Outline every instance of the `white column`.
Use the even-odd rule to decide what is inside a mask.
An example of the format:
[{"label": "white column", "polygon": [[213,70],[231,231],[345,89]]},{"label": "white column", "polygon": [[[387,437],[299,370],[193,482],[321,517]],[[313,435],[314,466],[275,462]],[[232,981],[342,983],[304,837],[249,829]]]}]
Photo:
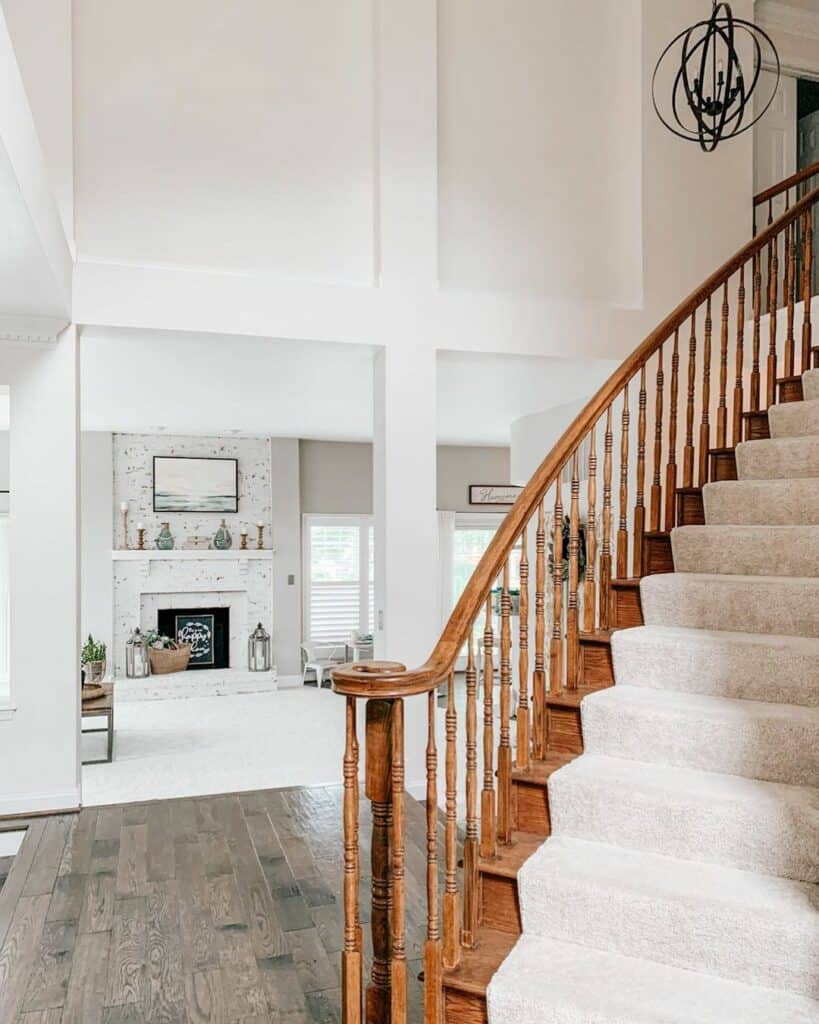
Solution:
[{"label": "white column", "polygon": [[53,343],[41,346],[28,343],[0,346],[0,380],[10,385],[11,670],[10,677],[12,713],[0,718],[0,749],[3,755],[0,776],[0,815],[78,807],[80,796],[79,735],[79,641],[80,619],[79,560],[79,357],[76,328],[71,326]]}]

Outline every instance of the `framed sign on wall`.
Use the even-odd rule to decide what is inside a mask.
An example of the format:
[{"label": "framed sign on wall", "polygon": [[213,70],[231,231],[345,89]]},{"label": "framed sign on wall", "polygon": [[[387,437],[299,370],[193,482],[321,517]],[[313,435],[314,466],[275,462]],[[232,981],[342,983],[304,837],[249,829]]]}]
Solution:
[{"label": "framed sign on wall", "polygon": [[155,512],[195,512],[238,513],[238,460],[230,458],[187,457],[175,456],[155,456],[153,460],[153,506]]},{"label": "framed sign on wall", "polygon": [[514,485],[503,485],[473,484],[469,487],[469,505],[483,505],[506,506],[513,505],[521,491],[522,487]]}]

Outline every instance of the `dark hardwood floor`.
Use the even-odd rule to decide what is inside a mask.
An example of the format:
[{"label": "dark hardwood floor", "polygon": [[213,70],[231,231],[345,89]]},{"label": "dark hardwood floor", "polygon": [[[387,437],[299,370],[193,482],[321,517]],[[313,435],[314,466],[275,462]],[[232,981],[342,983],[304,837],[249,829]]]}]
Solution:
[{"label": "dark hardwood floor", "polygon": [[[87,809],[78,814],[33,820],[0,894],[0,1024],[181,1024],[238,1024],[330,1022],[340,1021],[340,953],[343,944],[341,787],[298,788]],[[417,977],[421,964],[424,921],[425,824],[423,807],[407,796],[407,944],[410,972],[410,1019],[421,1019],[422,992]],[[369,907],[369,806],[362,798],[362,910]]]}]

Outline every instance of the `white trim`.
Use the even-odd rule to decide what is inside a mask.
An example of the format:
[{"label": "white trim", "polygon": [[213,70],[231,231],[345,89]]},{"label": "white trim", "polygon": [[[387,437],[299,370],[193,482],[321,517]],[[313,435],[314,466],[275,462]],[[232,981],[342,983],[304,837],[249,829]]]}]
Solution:
[{"label": "white trim", "polygon": [[0,801],[0,817],[15,817],[28,814],[80,810],[80,789],[78,785],[65,790],[49,793],[34,793],[24,794],[9,798]]},{"label": "white trim", "polygon": [[0,703],[0,722],[10,720],[14,715],[17,709],[16,705],[12,703],[4,703]]},{"label": "white trim", "polygon": [[271,560],[275,552],[274,548],[257,549],[251,548],[246,549],[234,548],[228,550],[208,549],[173,549],[169,550],[149,549],[142,550],[134,549],[114,549],[111,553],[113,561],[197,560],[247,561],[252,560]]}]

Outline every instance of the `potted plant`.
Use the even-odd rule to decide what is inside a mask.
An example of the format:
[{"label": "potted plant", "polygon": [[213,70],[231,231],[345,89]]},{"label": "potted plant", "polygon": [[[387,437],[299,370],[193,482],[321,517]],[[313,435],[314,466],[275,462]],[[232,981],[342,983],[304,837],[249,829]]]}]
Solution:
[{"label": "potted plant", "polygon": [[81,655],[81,663],[84,673],[84,684],[99,684],[105,677],[107,648],[105,643],[95,641],[91,633],[82,648]]}]

